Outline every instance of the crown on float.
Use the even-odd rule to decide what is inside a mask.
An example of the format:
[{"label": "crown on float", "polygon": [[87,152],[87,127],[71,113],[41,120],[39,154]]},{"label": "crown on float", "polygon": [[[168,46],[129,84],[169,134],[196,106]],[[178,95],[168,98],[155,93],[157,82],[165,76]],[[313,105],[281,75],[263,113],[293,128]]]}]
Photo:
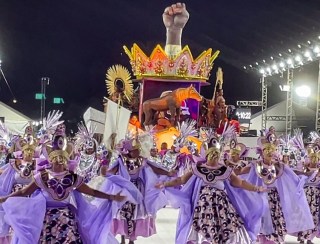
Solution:
[{"label": "crown on float", "polygon": [[210,75],[210,71],[212,70],[214,61],[217,57],[221,51],[216,51],[212,54],[212,48],[202,52],[195,60],[188,46],[186,46],[174,57],[170,57],[163,49],[159,44],[155,47],[149,57],[145,54],[137,44],[133,44],[131,51],[124,45],[124,49],[126,53],[130,59],[130,63],[132,67],[132,71],[137,78],[150,77],[172,78],[181,79],[191,79],[208,80]]}]

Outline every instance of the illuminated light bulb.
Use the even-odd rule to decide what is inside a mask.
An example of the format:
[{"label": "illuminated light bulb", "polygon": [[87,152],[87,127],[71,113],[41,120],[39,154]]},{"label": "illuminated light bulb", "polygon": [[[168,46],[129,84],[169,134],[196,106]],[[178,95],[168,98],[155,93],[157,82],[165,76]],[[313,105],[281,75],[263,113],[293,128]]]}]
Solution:
[{"label": "illuminated light bulb", "polygon": [[307,50],[304,54],[304,56],[309,58],[310,56],[311,58],[311,54],[310,51]]},{"label": "illuminated light bulb", "polygon": [[295,59],[297,62],[301,62],[301,56],[297,55],[295,58]]}]

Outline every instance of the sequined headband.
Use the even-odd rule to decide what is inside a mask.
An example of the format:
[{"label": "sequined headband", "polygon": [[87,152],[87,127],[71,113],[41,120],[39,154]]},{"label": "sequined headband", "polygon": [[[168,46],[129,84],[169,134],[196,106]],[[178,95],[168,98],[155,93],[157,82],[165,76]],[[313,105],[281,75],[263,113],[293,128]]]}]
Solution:
[{"label": "sequined headband", "polygon": [[56,150],[52,151],[49,155],[50,162],[51,161],[55,158],[59,156],[61,156],[68,160],[70,159],[68,158],[70,158],[68,153],[66,151],[62,150]]},{"label": "sequined headband", "polygon": [[22,151],[26,151],[26,150],[30,149],[34,151],[35,151],[36,147],[35,145],[26,144],[22,147]]}]

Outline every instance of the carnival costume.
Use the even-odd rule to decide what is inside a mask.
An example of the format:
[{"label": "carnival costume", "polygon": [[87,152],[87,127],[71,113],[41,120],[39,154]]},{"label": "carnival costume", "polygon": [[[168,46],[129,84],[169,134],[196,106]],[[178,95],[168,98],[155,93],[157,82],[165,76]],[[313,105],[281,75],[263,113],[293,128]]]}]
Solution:
[{"label": "carnival costume", "polygon": [[[165,192],[173,206],[180,208],[179,218],[177,224],[176,243],[186,244],[187,243],[213,243],[217,244],[224,243],[251,243],[250,239],[255,240],[260,228],[259,222],[264,210],[264,206],[262,200],[257,193],[248,192],[241,189],[237,189],[232,186],[233,180],[229,183],[230,177],[236,177],[240,185],[236,186],[250,188],[251,191],[258,191],[263,190],[238,179],[232,172],[232,168],[225,166],[223,162],[219,160],[221,151],[216,146],[219,145],[215,142],[215,146],[211,147],[207,150],[206,155],[207,160],[211,160],[215,157],[218,162],[216,166],[211,166],[206,163],[196,163],[192,165],[192,169],[186,175],[179,178],[176,182],[185,184],[180,191],[166,188]],[[175,185],[174,181],[162,183],[162,186],[166,187]],[[187,177],[186,183],[182,178]]]},{"label": "carnival costume", "polygon": [[[112,220],[111,201],[104,201],[98,206],[93,206],[87,202],[79,191],[79,189],[86,189],[87,194],[89,188],[84,183],[84,179],[80,176],[70,171],[69,159],[73,149],[67,141],[65,137],[61,136],[54,140],[51,146],[47,146],[46,151],[48,154],[47,160],[40,164],[46,168],[37,173],[34,177],[34,181],[27,187],[25,191],[19,191],[6,197],[1,200],[6,202],[2,204],[6,219],[13,229],[14,234],[12,243],[72,243],[95,243],[99,244],[106,243],[118,243],[110,233],[111,224]],[[122,200],[122,197],[116,196],[111,196],[94,190],[90,188],[91,194],[107,199]],[[27,194],[27,192],[34,193],[32,198],[14,197]],[[65,168],[61,171],[55,171],[53,166]]]},{"label": "carnival costume", "polygon": [[[261,243],[284,243],[286,233],[287,234],[294,234],[298,232],[313,229],[314,227],[313,221],[303,189],[303,185],[298,177],[289,166],[280,163],[276,154],[276,145],[272,143],[275,141],[273,134],[268,133],[266,137],[262,137],[258,139],[258,148],[261,154],[261,158],[255,161],[252,161],[252,164],[246,168],[250,170],[246,178],[249,182],[260,186],[264,186],[268,188],[268,192],[262,195],[267,203],[267,206],[262,219],[261,234],[259,239]],[[266,156],[268,157],[270,162],[266,162]]]},{"label": "carnival costume", "polygon": [[8,163],[7,157],[9,152],[9,150],[11,147],[12,139],[13,136],[3,123],[0,120],[0,168],[6,164],[7,163]]},{"label": "carnival costume", "polygon": [[[110,168],[115,170],[114,172],[127,180],[130,180],[141,193],[143,197],[143,201],[139,203],[128,201],[121,208],[113,222],[113,232],[115,235],[119,234],[130,240],[132,242],[139,236],[148,237],[156,233],[155,220],[157,211],[162,208],[167,204],[166,198],[162,192],[154,187],[155,184],[158,178],[154,171],[159,170],[164,174],[169,173],[158,168],[145,158],[141,157],[139,152],[140,148],[140,144],[137,138],[133,138],[127,137],[116,146],[120,153],[119,158],[114,162]],[[130,155],[134,151],[139,153],[132,158]]]},{"label": "carnival costume", "polygon": [[[32,181],[33,172],[36,168],[36,159],[34,158],[38,156],[37,147],[39,142],[32,136],[33,132],[31,128],[27,126],[24,137],[13,137],[11,142],[15,151],[11,153],[16,157],[9,159],[9,163],[3,166],[2,171],[3,171],[0,177],[0,196],[5,196],[24,188]],[[4,212],[1,206],[0,215],[0,234],[2,243],[6,243],[3,239],[9,239],[10,233],[10,228],[8,222],[4,218]]]},{"label": "carnival costume", "polygon": [[97,158],[97,154],[98,142],[94,138],[95,129],[91,127],[88,128],[82,123],[78,125],[78,132],[76,133],[75,150],[77,152],[79,152],[79,163],[76,170],[77,174],[84,178],[85,182],[87,183],[94,177],[98,175],[99,165]]},{"label": "carnival costume", "polygon": [[311,243],[312,239],[319,235],[319,223],[320,213],[319,209],[320,197],[320,186],[319,163],[320,158],[319,151],[319,140],[320,138],[317,132],[311,132],[309,137],[311,140],[311,146],[309,149],[308,157],[305,162],[302,170],[297,170],[296,172],[301,178],[305,182],[304,186],[304,190],[310,209],[312,215],[315,228],[308,230],[304,231],[300,231],[297,235],[298,235],[298,241],[302,242],[307,241],[307,243]]}]

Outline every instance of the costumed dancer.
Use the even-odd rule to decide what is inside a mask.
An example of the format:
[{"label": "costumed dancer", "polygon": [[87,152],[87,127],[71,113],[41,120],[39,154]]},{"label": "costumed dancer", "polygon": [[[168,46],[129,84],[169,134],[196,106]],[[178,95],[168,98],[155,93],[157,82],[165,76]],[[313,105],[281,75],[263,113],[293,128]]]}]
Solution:
[{"label": "costumed dancer", "polygon": [[94,177],[98,175],[99,166],[99,162],[97,160],[97,153],[98,143],[94,137],[95,129],[91,127],[89,129],[82,123],[78,125],[78,131],[75,137],[76,141],[75,142],[75,150],[80,153],[79,159],[79,163],[76,172],[77,174],[84,178],[85,182],[87,183]]},{"label": "costumed dancer", "polygon": [[141,157],[140,152],[141,148],[138,138],[133,138],[129,134],[125,139],[121,140],[117,145],[120,155],[116,162],[111,163],[109,173],[117,174],[128,180],[130,180],[141,193],[143,197],[143,201],[139,203],[128,201],[121,208],[113,222],[113,231],[114,235],[121,234],[121,243],[125,243],[125,239],[129,239],[130,244],[134,242],[138,236],[148,237],[156,233],[155,220],[157,211],[162,208],[167,204],[166,198],[162,192],[154,187],[159,175],[166,175],[170,176],[170,173],[160,168],[145,158]]},{"label": "costumed dancer", "polygon": [[[114,162],[115,152],[107,149],[102,145],[99,149],[100,171],[100,175],[95,177],[90,181],[90,185],[95,183],[97,188],[102,192],[115,195],[120,193],[126,196],[126,202],[112,202],[112,218],[115,219],[118,213],[128,201],[129,202],[136,205],[143,204],[143,196],[140,191],[129,179],[122,176],[122,174],[114,174],[112,162]],[[99,206],[103,200],[101,199],[93,199],[92,204]],[[126,170],[123,167],[122,170]]]},{"label": "costumed dancer", "polygon": [[[88,204],[82,196],[81,193],[104,199],[119,201],[123,201],[126,197],[118,195],[109,195],[93,189],[86,185],[83,178],[69,170],[68,164],[73,148],[70,147],[65,137],[59,137],[58,141],[54,143],[51,147],[47,146],[48,157],[46,163],[41,164],[47,166],[45,169],[37,173],[30,184],[25,188],[0,199],[8,221],[14,230],[13,243],[95,243],[99,244],[108,243],[117,243],[114,237],[110,234],[110,230],[112,218],[111,213],[111,201],[106,201],[98,207]],[[30,198],[23,198],[19,197],[33,194],[36,194]],[[23,221],[20,220],[23,215]]]},{"label": "costumed dancer", "polygon": [[[12,153],[17,157],[9,160],[9,163],[2,167],[2,172],[0,176],[0,196],[6,196],[10,194],[18,191],[26,187],[32,180],[33,172],[36,168],[36,162],[35,157],[38,142],[32,135],[32,131],[29,126],[26,129],[25,138],[14,137],[14,143],[15,148],[19,150]],[[0,239],[1,243],[6,243],[10,238],[10,228],[8,222],[4,218],[4,212],[1,206],[0,215],[0,234],[1,238]]]},{"label": "costumed dancer", "polygon": [[45,159],[48,155],[46,151],[46,145],[51,145],[55,134],[57,130],[57,128],[61,128],[65,125],[63,125],[64,121],[60,120],[63,114],[64,113],[58,110],[53,110],[48,113],[48,116],[43,119],[43,123],[42,126],[37,133],[37,137],[39,142],[39,146],[41,149],[40,157],[43,158],[39,160],[41,160]]},{"label": "costumed dancer", "polygon": [[[11,139],[12,135],[11,134],[4,124],[0,121],[0,168],[3,166],[8,162],[7,158],[9,149],[10,149]],[[0,169],[0,173],[2,172]]]},{"label": "costumed dancer", "polygon": [[292,168],[295,167],[293,160],[291,160],[291,155],[293,155],[294,154],[293,149],[292,139],[290,135],[286,135],[288,136],[280,136],[279,139],[278,151],[280,151],[280,156],[279,160],[284,164],[287,165]]},{"label": "costumed dancer", "polygon": [[[232,168],[225,166],[223,161],[220,159],[221,151],[220,146],[216,141],[209,144],[209,148],[206,152],[206,162],[193,164],[190,171],[174,180],[155,185],[160,188],[165,188],[166,194],[175,207],[180,207],[180,212],[177,226],[176,239],[175,243],[183,244],[190,243],[208,243],[221,244],[219,243],[240,244],[251,243],[251,240],[255,240],[259,230],[259,222],[262,215],[264,206],[261,199],[257,193],[265,191],[264,187],[255,186],[241,179],[234,174]],[[180,191],[173,189],[166,189],[166,188],[180,185],[184,185]],[[243,190],[253,191],[251,193]],[[233,187],[242,188],[237,189]]]},{"label": "costumed dancer", "polygon": [[[93,167],[95,172],[97,172],[97,175],[92,178],[89,182],[88,185],[93,188],[96,189],[100,189],[101,186],[105,179],[106,174],[107,175],[110,164],[110,162],[114,161],[112,158],[113,153],[112,151],[107,149],[106,147],[103,143],[98,146],[96,154],[97,158],[97,166]],[[94,198],[90,198],[91,200]]]},{"label": "costumed dancer", "polygon": [[244,143],[238,143],[236,141],[232,147],[232,142],[230,146],[230,151],[226,158],[225,159],[225,164],[230,167],[234,168],[234,171],[237,175],[237,172],[241,172],[241,169],[245,167],[250,163],[242,158],[245,158],[248,154],[250,150],[250,149],[243,144]]},{"label": "costumed dancer", "polygon": [[278,159],[274,137],[272,133],[269,133],[267,137],[262,137],[258,139],[258,148],[260,152],[260,159],[254,161],[248,166],[241,171],[244,173],[248,173],[246,180],[253,184],[266,187],[268,188],[268,192],[263,196],[268,205],[262,219],[262,225],[259,238],[260,243],[284,243],[286,234],[294,234],[300,231],[306,231],[314,228],[312,217],[308,205],[306,197],[303,190],[303,185],[298,177],[289,166],[282,164]]},{"label": "costumed dancer", "polygon": [[[305,181],[304,189],[313,219],[315,227],[314,229],[298,232],[298,240],[301,244],[307,241],[307,244],[313,244],[312,240],[319,234],[319,222],[320,214],[319,210],[320,186],[319,159],[320,161],[319,152],[319,140],[320,138],[317,132],[311,132],[310,135],[312,146],[309,150],[308,157],[306,161],[302,170],[298,170],[294,171]],[[302,136],[299,141],[303,143]],[[296,140],[298,138],[293,138]]]},{"label": "costumed dancer", "polygon": [[162,166],[166,168],[169,171],[178,171],[179,176],[183,175],[185,170],[190,166],[191,160],[191,155],[187,155],[186,153],[181,153],[180,150],[185,146],[194,153],[196,153],[194,144],[188,140],[188,137],[193,136],[195,137],[198,136],[198,132],[195,128],[197,122],[193,120],[188,120],[181,123],[179,121],[177,129],[180,134],[176,137],[170,150],[165,153],[162,159]]}]

